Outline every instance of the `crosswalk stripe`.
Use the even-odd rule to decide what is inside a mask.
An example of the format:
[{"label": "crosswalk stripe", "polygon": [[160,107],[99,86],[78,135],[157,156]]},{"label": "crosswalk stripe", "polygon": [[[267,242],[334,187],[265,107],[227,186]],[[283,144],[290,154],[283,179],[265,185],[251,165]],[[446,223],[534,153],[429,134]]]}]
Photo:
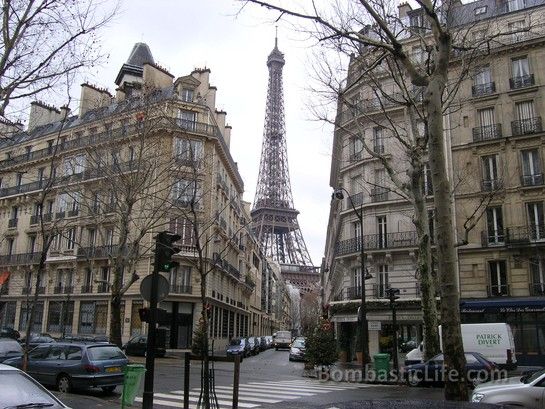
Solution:
[{"label": "crosswalk stripe", "polygon": [[[271,392],[247,390],[241,389],[243,390],[239,390],[239,396],[248,395],[248,396],[271,397],[282,399],[297,399],[303,396],[313,396],[313,394],[301,394],[288,392],[286,393],[271,393]],[[216,390],[224,391],[232,391],[232,387],[222,387],[216,386]]]},{"label": "crosswalk stripe", "polygon": [[[154,399],[153,404],[154,402],[154,406],[157,405],[168,406],[170,407],[183,408],[183,402],[168,401],[162,400]],[[135,400],[137,402],[143,402],[142,398],[137,397]],[[196,406],[190,406],[190,409],[196,409]]]},{"label": "crosswalk stripe", "polygon": [[[285,390],[285,387],[279,390],[270,388],[253,386],[240,386],[239,389],[241,391],[254,391],[274,393],[279,392],[277,393],[290,395],[307,396],[312,396],[316,394],[315,392],[301,391],[303,392]],[[216,389],[221,388],[227,388],[232,390],[232,387],[220,387],[216,386]]]},{"label": "crosswalk stripe", "polygon": [[[341,386],[323,385],[299,384],[295,384],[287,382],[288,383],[275,383],[275,386],[278,386],[296,388],[312,389],[321,390],[342,390],[353,389],[354,387],[345,386]],[[250,382],[249,385],[271,385],[267,383],[254,382]]]},{"label": "crosswalk stripe", "polygon": [[[154,393],[154,397],[156,396],[160,398],[165,398],[177,400],[182,400],[183,402],[184,397],[170,394],[158,393]],[[239,402],[238,406],[240,407],[247,408],[252,408],[260,406],[259,404],[253,404],[249,403]],[[218,399],[218,403],[221,405],[232,405],[232,400],[222,400]],[[191,401],[198,402],[199,398],[198,396],[189,396],[189,401]]]},{"label": "crosswalk stripe", "polygon": [[[245,396],[248,394],[239,394],[239,400],[244,401],[251,401],[265,403],[278,403],[282,401],[278,399],[269,399],[272,397],[277,398],[277,396],[271,396],[270,394],[266,395],[262,394],[262,396]],[[221,398],[232,399],[232,390],[221,390],[216,392],[216,397]],[[200,396],[200,391],[190,391],[190,396]],[[173,396],[180,395],[177,391],[172,391]],[[181,394],[183,397],[183,392]]]},{"label": "crosswalk stripe", "polygon": [[251,383],[246,386],[248,386],[268,390],[278,390],[283,391],[287,389],[295,392],[299,392],[299,391],[303,392],[320,393],[327,393],[330,391],[326,391],[315,388],[310,388],[295,386],[297,387],[290,387],[282,385],[275,385],[275,386],[264,383]]}]

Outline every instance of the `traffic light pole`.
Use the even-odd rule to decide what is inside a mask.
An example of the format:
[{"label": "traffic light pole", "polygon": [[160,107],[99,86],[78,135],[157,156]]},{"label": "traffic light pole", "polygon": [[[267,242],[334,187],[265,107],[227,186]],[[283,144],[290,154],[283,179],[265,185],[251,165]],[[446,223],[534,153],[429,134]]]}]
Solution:
[{"label": "traffic light pole", "polygon": [[[150,301],[149,320],[147,341],[146,354],[146,369],[144,387],[142,409],[153,409],[154,374],[154,367],[156,344],[157,309],[158,298],[159,262],[158,257],[155,257],[152,275],[152,279]],[[156,252],[159,245],[160,247],[159,241],[156,241]]]}]

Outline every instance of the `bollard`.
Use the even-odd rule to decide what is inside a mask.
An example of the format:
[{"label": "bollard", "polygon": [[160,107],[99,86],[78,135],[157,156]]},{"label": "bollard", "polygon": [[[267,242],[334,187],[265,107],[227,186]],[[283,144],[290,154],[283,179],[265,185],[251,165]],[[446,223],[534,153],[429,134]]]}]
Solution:
[{"label": "bollard", "polygon": [[234,369],[233,390],[233,394],[232,409],[238,409],[239,382],[240,372],[240,356],[235,354],[234,359]]},{"label": "bollard", "polygon": [[184,395],[183,408],[185,409],[189,409],[189,394],[190,384],[189,386],[190,380],[190,352],[187,352],[183,355],[185,356],[184,367]]}]

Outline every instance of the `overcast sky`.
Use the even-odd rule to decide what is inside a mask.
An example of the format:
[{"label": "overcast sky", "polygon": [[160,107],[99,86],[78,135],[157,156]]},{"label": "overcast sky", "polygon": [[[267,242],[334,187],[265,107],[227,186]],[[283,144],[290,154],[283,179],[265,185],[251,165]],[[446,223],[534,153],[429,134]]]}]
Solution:
[{"label": "overcast sky", "polygon": [[[166,68],[176,77],[188,75],[195,67],[211,69],[211,83],[218,88],[217,108],[227,111],[227,122],[232,126],[231,151],[245,184],[244,200],[253,202],[257,179],[262,139],[268,75],[266,60],[274,45],[275,28],[272,22],[273,15],[256,6],[247,6],[242,13],[237,15],[241,3],[228,0],[175,1],[171,0],[126,0],[122,5],[121,13],[104,32],[102,39],[104,51],[110,55],[107,64],[97,68],[96,73],[87,76],[88,81],[107,88],[114,94],[114,80],[120,67],[127,59],[135,42],[146,42],[150,47],[156,63]],[[286,63],[283,70],[286,131],[290,173],[295,206],[300,212],[299,223],[314,264],[319,266],[323,253],[331,191],[329,187],[330,151],[333,129],[315,120],[307,107],[311,96],[308,91],[312,43],[301,40],[297,34],[279,21],[279,48],[285,55]]]}]

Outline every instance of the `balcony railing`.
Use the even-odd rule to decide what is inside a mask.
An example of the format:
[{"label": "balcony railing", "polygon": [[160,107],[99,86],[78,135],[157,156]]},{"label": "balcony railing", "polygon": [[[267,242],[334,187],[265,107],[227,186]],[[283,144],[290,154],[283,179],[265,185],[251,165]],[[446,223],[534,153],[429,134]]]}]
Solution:
[{"label": "balcony railing", "polygon": [[481,84],[476,84],[472,86],[472,94],[474,97],[478,97],[492,94],[496,92],[495,82],[491,82],[487,83]]},{"label": "balcony railing", "polygon": [[100,293],[109,293],[111,288],[110,284],[106,283],[99,283],[97,287],[97,292]]},{"label": "balcony railing", "polygon": [[502,138],[502,131],[501,124],[493,124],[484,126],[476,127],[472,129],[473,138],[473,142],[478,142],[490,140],[494,140]]},{"label": "balcony railing", "polygon": [[358,237],[344,240],[337,242],[336,249],[336,255],[342,255],[359,252],[363,241],[364,250],[371,250],[388,249],[414,247],[418,246],[418,238],[415,230],[407,232],[387,233],[383,235],[380,234],[364,235],[363,240]]},{"label": "balcony railing", "polygon": [[8,255],[4,255],[0,256],[0,266],[14,265],[35,264],[40,261],[41,253],[39,252],[34,252],[32,253],[24,253]]},{"label": "balcony railing", "polygon": [[9,219],[8,222],[8,228],[13,228],[17,227],[18,222],[18,218],[12,218],[14,219]]},{"label": "balcony railing", "polygon": [[529,286],[529,292],[531,296],[545,296],[545,283],[530,283]]},{"label": "balcony railing", "polygon": [[373,152],[379,154],[384,154],[385,150],[385,148],[383,144],[374,144],[373,147]]},{"label": "balcony railing", "polygon": [[73,292],[73,286],[59,285],[61,286],[55,286],[54,289],[54,294],[72,294]]},{"label": "balcony railing", "polygon": [[[25,287],[23,288],[22,289],[22,294],[25,295],[30,295],[34,294],[33,287]],[[39,287],[38,288],[38,294],[45,294],[45,286],[41,286]]]},{"label": "balcony railing", "polygon": [[495,191],[503,189],[503,180],[501,179],[491,179],[489,180],[482,180],[481,183],[481,189],[484,191],[490,192],[491,191]]},{"label": "balcony railing", "polygon": [[81,289],[81,293],[84,294],[92,293],[93,291],[93,286],[89,284],[85,285],[82,285]]},{"label": "balcony railing", "polygon": [[489,297],[508,296],[509,296],[510,292],[510,289],[508,284],[501,284],[497,285],[491,285],[487,286],[487,293]]},{"label": "balcony railing", "polygon": [[[77,252],[77,256],[82,258],[97,259],[103,259],[120,255],[119,245],[105,245],[103,246],[79,247]],[[130,252],[130,248],[126,248],[123,253],[126,255]]]},{"label": "balcony railing", "polygon": [[541,117],[533,117],[535,118],[530,118],[513,121],[511,122],[512,130],[512,134],[515,136],[530,134],[542,132],[542,122]]},{"label": "balcony railing", "polygon": [[192,292],[192,286],[180,285],[175,284],[171,284],[170,287],[170,291],[171,293],[180,294],[191,294]]},{"label": "balcony railing", "polygon": [[544,184],[544,180],[543,173],[535,173],[537,174],[526,175],[522,175],[521,178],[521,185],[526,187],[529,186],[540,186]]},{"label": "balcony railing", "polygon": [[[369,298],[387,298],[386,290],[392,286],[400,288],[402,297],[412,298],[416,298],[420,297],[420,283],[416,282],[412,286],[406,287],[406,284],[399,285],[391,283],[385,286],[374,283],[366,283],[366,296]],[[353,286],[344,288],[332,298],[335,301],[342,301],[361,300],[361,286]]]},{"label": "balcony railing", "polygon": [[350,287],[346,288],[346,299],[349,300],[361,299],[361,286],[356,286],[354,287]]},{"label": "balcony railing", "polygon": [[373,284],[373,296],[377,298],[384,298],[388,297],[388,295],[387,291],[390,287],[390,284],[383,285],[377,284]]},{"label": "balcony railing", "polygon": [[374,202],[378,202],[387,201],[388,199],[389,194],[389,190],[383,187],[377,187],[371,189],[371,195],[370,193],[371,201]]},{"label": "balcony railing", "polygon": [[490,233],[487,231],[481,231],[481,243],[483,247],[496,246],[500,246],[505,245],[505,233],[503,230],[499,230],[496,232]]},{"label": "balcony railing", "polygon": [[510,78],[509,82],[510,84],[510,88],[513,89],[518,89],[533,86],[535,83],[533,74],[530,74],[526,75],[515,77]]},{"label": "balcony railing", "polygon": [[530,226],[524,226],[510,227],[506,229],[507,233],[506,238],[506,244],[512,246],[523,245],[528,244],[532,242],[538,242],[545,243],[545,225],[534,225]]}]

